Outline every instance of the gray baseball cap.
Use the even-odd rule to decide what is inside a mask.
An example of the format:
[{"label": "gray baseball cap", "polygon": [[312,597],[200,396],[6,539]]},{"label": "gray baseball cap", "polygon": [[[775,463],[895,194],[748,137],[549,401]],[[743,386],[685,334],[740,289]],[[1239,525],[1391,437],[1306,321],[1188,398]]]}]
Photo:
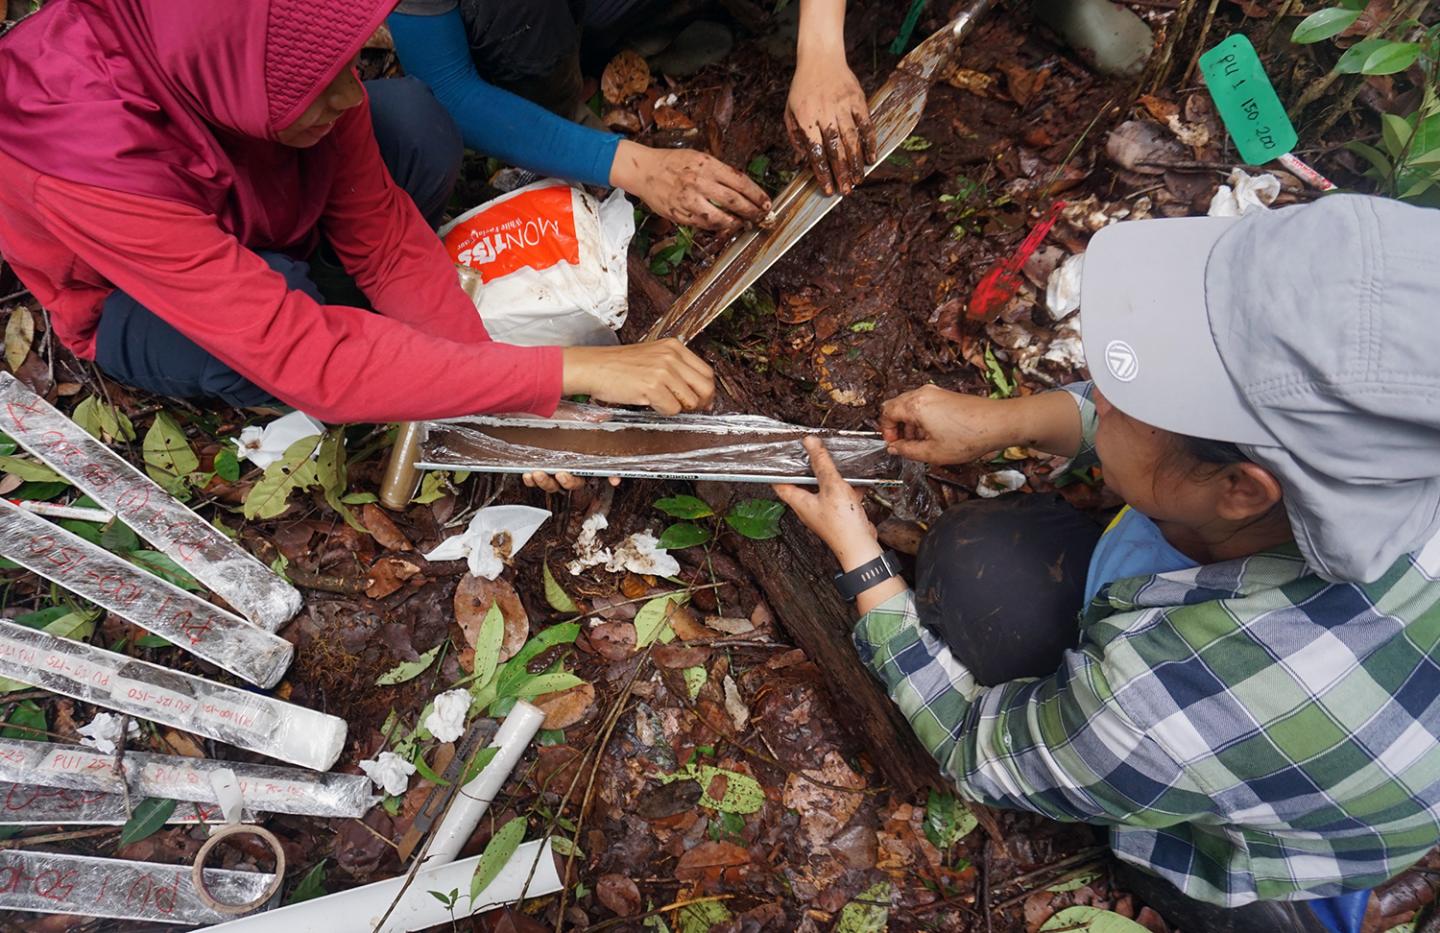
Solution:
[{"label": "gray baseball cap", "polygon": [[1280,480],[1292,528],[1308,564],[1326,580],[1375,581],[1400,557],[1419,550],[1440,533],[1440,212],[1375,197],[1335,194],[1310,204],[1234,218],[1180,218],[1117,223],[1096,234],[1087,250],[1082,283],[1082,337],[1093,380],[1112,404],[1134,418],[1173,432],[1235,443]]}]

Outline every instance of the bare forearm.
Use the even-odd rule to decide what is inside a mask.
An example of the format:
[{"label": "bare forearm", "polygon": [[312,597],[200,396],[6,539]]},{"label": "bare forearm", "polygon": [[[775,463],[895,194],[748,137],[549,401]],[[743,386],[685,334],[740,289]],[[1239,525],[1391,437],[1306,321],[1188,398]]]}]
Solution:
[{"label": "bare forearm", "polygon": [[845,0],[800,0],[800,21],[797,45],[797,57],[802,63],[813,57],[838,55],[844,60],[844,34]]},{"label": "bare forearm", "polygon": [[1082,437],[1082,423],[1074,400],[1068,393],[1055,391],[1015,399],[1003,400],[997,404],[1006,406],[1005,421],[1009,429],[1003,443],[997,449],[1014,446],[1026,447],[1059,456],[1073,457],[1080,448]]}]

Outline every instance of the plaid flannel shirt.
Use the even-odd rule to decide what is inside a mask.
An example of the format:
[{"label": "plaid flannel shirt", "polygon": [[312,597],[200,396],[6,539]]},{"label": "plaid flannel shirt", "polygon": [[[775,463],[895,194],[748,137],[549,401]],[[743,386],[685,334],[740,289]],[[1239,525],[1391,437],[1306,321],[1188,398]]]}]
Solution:
[{"label": "plaid flannel shirt", "polygon": [[[860,653],[965,798],[985,804],[1033,811],[1051,818],[1108,825],[1116,856],[1166,878],[1191,897],[1230,907],[1261,899],[1326,897],[1375,886],[1410,866],[1440,840],[1440,546],[1440,540],[1402,559],[1374,584],[1331,584],[1309,571],[1294,545],[1190,570],[1117,580],[1103,587],[1079,618],[1076,645],[1053,676],[983,687],[919,621],[910,592],[895,597],[861,618],[853,635]],[[1086,440],[1080,456],[1093,456],[1094,413],[1087,384],[1068,387],[1080,403]]]}]

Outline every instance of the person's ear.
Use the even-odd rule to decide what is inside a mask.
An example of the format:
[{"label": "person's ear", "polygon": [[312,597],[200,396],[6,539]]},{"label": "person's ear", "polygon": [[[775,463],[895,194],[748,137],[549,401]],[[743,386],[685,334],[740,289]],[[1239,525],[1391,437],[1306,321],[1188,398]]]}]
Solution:
[{"label": "person's ear", "polygon": [[1217,510],[1221,518],[1234,521],[1253,519],[1270,511],[1283,498],[1283,491],[1277,479],[1265,468],[1257,464],[1245,462],[1230,465],[1224,472]]}]

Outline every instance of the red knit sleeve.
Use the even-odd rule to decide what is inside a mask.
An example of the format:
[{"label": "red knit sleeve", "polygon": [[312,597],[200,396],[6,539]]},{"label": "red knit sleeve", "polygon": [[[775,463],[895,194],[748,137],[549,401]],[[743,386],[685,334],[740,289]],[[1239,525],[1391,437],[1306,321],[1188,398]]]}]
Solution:
[{"label": "red knit sleeve", "polygon": [[283,277],[196,208],[46,177],[36,185],[36,208],[55,237],[107,279],[232,368],[283,401],[330,422],[415,420],[489,411],[528,411],[548,416],[558,401],[561,384],[561,350],[447,339],[406,320],[349,307],[321,305],[303,293],[290,290]]}]

